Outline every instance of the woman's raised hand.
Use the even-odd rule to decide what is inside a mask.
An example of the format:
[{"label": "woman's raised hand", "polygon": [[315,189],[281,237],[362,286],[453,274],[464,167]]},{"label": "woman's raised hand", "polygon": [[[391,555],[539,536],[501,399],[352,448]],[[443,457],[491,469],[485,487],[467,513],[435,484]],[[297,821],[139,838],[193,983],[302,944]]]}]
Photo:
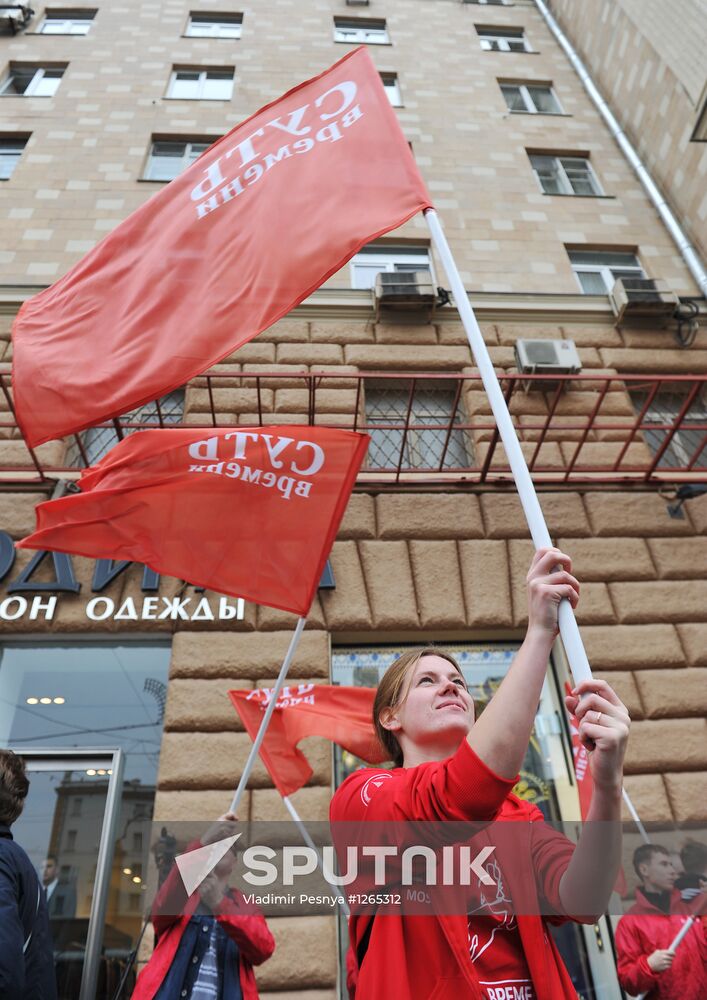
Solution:
[{"label": "woman's raised hand", "polygon": [[558,633],[558,611],[561,600],[565,598],[569,600],[574,610],[578,604],[580,587],[579,582],[571,573],[571,558],[556,548],[543,548],[536,551],[526,578],[529,617],[528,631],[540,631],[550,633],[554,638]]}]

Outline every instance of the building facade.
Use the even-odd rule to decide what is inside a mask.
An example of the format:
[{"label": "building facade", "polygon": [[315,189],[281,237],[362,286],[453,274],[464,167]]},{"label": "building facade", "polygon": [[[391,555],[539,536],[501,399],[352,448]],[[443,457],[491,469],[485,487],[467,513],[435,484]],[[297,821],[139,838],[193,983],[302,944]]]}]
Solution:
[{"label": "building facade", "polygon": [[[698,493],[707,476],[707,334],[701,289],[533,0],[506,3],[423,0],[227,3],[223,0],[132,0],[102,5],[79,0],[70,7],[47,6],[17,17],[0,38],[0,274],[0,743],[28,749],[34,777],[26,827],[18,827],[34,857],[57,853],[64,879],[79,888],[75,920],[99,984],[87,996],[112,997],[139,930],[155,834],[226,810],[251,744],[227,698],[228,689],[272,686],[291,636],[295,616],[222,597],[130,565],[17,551],[10,544],[34,528],[34,505],[141,425],[314,423],[367,429],[372,445],[329,559],[335,585],[319,588],[291,674],[293,683],[374,684],[398,650],[432,641],[456,650],[479,702],[492,694],[522,638],[525,618],[524,580],[533,547],[458,311],[435,292],[449,284],[420,217],[365,249],[280,322],[187,386],[117,422],[28,452],[14,421],[10,381],[12,321],[23,301],[61,276],[116,225],[235,124],[360,43],[368,46],[439,214],[507,398],[552,537],[570,555],[583,586],[578,618],[593,671],[613,684],[633,715],[625,784],[643,820],[672,825],[675,845],[707,816],[707,496]],[[638,88],[645,109],[665,104],[683,167],[666,159],[648,110],[629,114],[646,158],[695,246],[704,248],[705,143],[685,139],[684,92],[697,101],[700,67],[675,55],[665,31],[632,33],[636,4],[572,4],[559,0],[551,7],[591,64],[608,28],[620,17],[626,70],[618,80],[607,64],[597,68],[596,83],[624,108]],[[270,918],[277,951],[257,973],[262,997],[329,1000],[343,995],[341,927],[329,912]],[[577,794],[561,694],[569,669],[557,644],[519,790],[556,818],[578,818]],[[610,920],[570,931],[560,943],[582,997],[618,998]],[[303,744],[315,774],[292,799],[304,820],[326,820],[333,787],[354,763],[322,740]],[[252,820],[285,819],[286,809],[262,766],[256,766],[241,814]],[[522,361],[560,357],[562,341],[574,342],[580,370],[538,380]],[[372,287],[381,271],[416,286],[402,310]],[[88,891],[85,872],[92,851],[100,869],[104,841],[115,847],[108,877]],[[72,998],[85,968],[77,948],[61,988]],[[189,338],[189,317],[175,319],[174,341]],[[644,72],[646,44],[665,71]],[[149,927],[139,957],[150,954]]]}]

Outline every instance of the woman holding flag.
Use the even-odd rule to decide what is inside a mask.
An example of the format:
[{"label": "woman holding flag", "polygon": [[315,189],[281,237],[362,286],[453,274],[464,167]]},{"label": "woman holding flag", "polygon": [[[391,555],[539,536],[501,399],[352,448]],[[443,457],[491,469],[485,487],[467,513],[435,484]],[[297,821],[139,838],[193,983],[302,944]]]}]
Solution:
[{"label": "woman holding flag", "polygon": [[[594,791],[587,821],[584,828],[577,846],[545,824],[539,809],[511,794],[528,744],[553,642],[558,632],[558,608],[562,598],[577,606],[580,585],[572,574],[570,557],[553,548],[536,551],[527,578],[529,622],[525,639],[502,683],[477,722],[473,703],[458,665],[449,654],[429,647],[406,652],[387,671],[377,690],[373,722],[396,767],[390,771],[363,769],[351,775],[336,792],[330,810],[331,821],[525,821],[512,828],[524,872],[500,870],[494,861],[495,899],[487,903],[479,881],[481,905],[470,914],[405,915],[389,910],[384,914],[352,913],[349,927],[358,1000],[439,1000],[443,998],[566,1000],[577,996],[545,923],[576,919],[592,924],[605,909],[619,868],[622,770],[630,722],[626,708],[604,680],[583,681],[566,699],[568,711],[577,717],[581,742],[589,749]],[[545,907],[515,915],[512,900],[529,878]]]}]

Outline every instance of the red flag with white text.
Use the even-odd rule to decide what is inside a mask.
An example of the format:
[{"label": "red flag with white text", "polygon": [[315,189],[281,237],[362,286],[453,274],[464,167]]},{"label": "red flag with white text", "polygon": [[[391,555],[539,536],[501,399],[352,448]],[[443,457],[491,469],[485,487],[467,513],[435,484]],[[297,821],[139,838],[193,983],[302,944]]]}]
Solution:
[{"label": "red flag with white text", "polygon": [[211,146],[198,160],[130,215],[56,283],[24,303],[13,325],[13,380],[15,409],[26,441],[33,446],[128,412],[177,388],[236,350],[290,311],[351,258],[364,244],[397,227],[432,203],[369,53],[358,47],[320,75],[296,87],[243,122]]},{"label": "red flag with white text", "polygon": [[[372,721],[372,711],[376,690],[371,688],[333,686],[307,683],[286,685],[281,691],[260,749],[260,755],[276,787],[283,796],[290,795],[306,784],[313,772],[305,756],[297,746],[300,740],[312,736],[325,737],[371,764],[380,764],[389,758],[376,736]],[[263,688],[252,690],[233,690],[228,693],[251,739],[255,740],[265,711],[273,695],[274,689]]]},{"label": "red flag with white text", "polygon": [[83,471],[78,484],[81,492],[39,504],[36,509],[37,531],[17,543],[17,547],[73,553],[90,557],[130,560],[149,565],[152,569],[222,593],[303,615],[307,615],[367,447],[366,435],[332,428],[289,425],[214,429],[167,429],[140,431],[118,443],[97,465]]}]

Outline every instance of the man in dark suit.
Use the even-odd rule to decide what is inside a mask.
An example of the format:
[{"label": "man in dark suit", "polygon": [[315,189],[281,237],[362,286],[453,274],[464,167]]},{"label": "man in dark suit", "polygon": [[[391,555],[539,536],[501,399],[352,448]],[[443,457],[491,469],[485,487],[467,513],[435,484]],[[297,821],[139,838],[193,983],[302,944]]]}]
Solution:
[{"label": "man in dark suit", "polygon": [[76,891],[74,885],[67,881],[59,879],[59,866],[57,858],[52,855],[48,855],[43,864],[42,871],[42,881],[47,898],[48,912],[50,919],[60,918],[69,919],[75,917],[76,909]]},{"label": "man in dark suit", "polygon": [[0,1000],[56,1000],[57,995],[46,899],[33,865],[25,852],[13,839],[10,828],[22,811],[29,787],[23,760],[9,750],[0,749]]}]

